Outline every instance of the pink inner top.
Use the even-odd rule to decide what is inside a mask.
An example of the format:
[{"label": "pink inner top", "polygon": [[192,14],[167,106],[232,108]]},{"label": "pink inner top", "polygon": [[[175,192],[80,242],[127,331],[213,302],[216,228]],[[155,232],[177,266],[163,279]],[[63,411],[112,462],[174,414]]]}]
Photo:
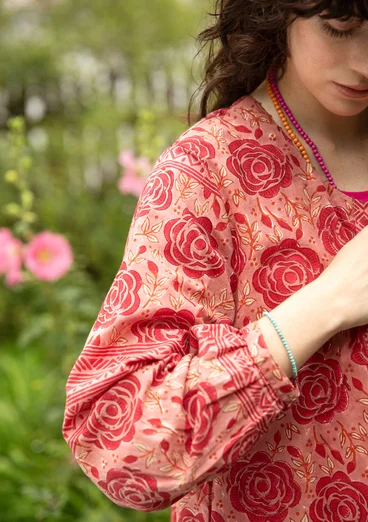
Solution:
[{"label": "pink inner top", "polygon": [[345,191],[340,191],[343,192],[345,194],[364,202],[368,201],[368,190],[364,191],[353,192]]}]

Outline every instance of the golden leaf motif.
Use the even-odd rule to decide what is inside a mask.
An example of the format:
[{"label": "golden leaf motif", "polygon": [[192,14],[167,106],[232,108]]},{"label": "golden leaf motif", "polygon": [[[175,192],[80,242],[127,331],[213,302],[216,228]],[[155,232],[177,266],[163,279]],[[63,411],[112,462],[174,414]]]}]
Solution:
[{"label": "golden leaf motif", "polygon": [[145,453],[150,451],[148,447],[147,449],[147,446],[143,444],[139,443],[133,443],[133,444],[140,452]]},{"label": "golden leaf motif", "polygon": [[151,234],[150,234],[146,236],[149,241],[153,243],[158,243],[158,241],[157,237]]},{"label": "golden leaf motif", "polygon": [[173,470],[173,466],[170,464],[164,466],[158,469],[163,472],[165,472],[163,473],[169,472]]},{"label": "golden leaf motif", "polygon": [[148,282],[148,283],[153,284],[154,284],[155,281],[153,277],[148,273],[146,274],[146,278]]},{"label": "golden leaf motif", "polygon": [[158,232],[160,231],[162,227],[163,221],[159,222],[161,223],[158,223],[152,227],[152,231],[157,233]]},{"label": "golden leaf motif", "polygon": [[147,457],[146,462],[146,467],[149,468],[154,461],[155,459],[153,454],[152,453]]},{"label": "golden leaf motif", "polygon": [[300,431],[297,426],[291,423],[290,426],[293,431],[297,433],[300,433]]},{"label": "golden leaf motif", "polygon": [[233,401],[228,404],[221,410],[224,412],[230,412],[235,411],[239,409],[239,403]]}]

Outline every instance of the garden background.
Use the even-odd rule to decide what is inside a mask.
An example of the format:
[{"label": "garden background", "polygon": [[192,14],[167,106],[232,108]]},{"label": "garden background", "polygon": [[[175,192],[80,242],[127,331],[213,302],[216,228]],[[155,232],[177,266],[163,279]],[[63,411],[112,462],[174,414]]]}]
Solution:
[{"label": "garden background", "polygon": [[0,385],[0,517],[3,522],[60,521],[80,522],[169,521],[169,511],[146,513],[119,508],[104,496],[87,478],[75,462],[61,432],[65,400],[65,384],[71,368],[82,349],[105,296],[121,263],[126,239],[142,184],[161,153],[187,128],[187,106],[201,79],[195,39],[207,19],[203,0],[0,0]]}]

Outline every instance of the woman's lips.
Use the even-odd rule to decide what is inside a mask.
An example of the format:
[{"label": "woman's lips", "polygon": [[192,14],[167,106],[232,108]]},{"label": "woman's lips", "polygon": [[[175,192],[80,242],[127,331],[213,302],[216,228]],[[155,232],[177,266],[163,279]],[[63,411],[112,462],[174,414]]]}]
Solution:
[{"label": "woman's lips", "polygon": [[339,84],[335,82],[333,82],[333,83],[340,93],[341,93],[348,97],[353,98],[363,99],[364,98],[368,98],[368,89],[366,90],[356,90]]}]

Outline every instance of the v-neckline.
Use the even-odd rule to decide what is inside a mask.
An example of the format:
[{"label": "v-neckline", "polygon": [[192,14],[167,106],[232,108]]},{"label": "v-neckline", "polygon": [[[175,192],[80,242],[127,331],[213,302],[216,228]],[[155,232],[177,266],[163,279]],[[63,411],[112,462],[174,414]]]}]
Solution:
[{"label": "v-neckline", "polygon": [[[260,101],[250,94],[246,96],[250,98],[268,115],[272,122],[278,129],[289,141],[296,150],[304,164],[306,169],[309,164],[302,154],[301,152],[292,139],[285,131],[282,125],[279,125],[275,120],[272,114],[268,112]],[[350,199],[351,204],[354,205],[357,199],[349,194],[347,194],[337,187],[334,187],[329,181],[327,177],[323,177],[316,169],[312,163],[310,166],[314,175],[317,176],[321,183],[330,188],[329,190],[335,190],[342,195],[342,197]],[[360,193],[364,193],[368,191],[358,192]],[[365,203],[364,201],[360,203]]]}]

